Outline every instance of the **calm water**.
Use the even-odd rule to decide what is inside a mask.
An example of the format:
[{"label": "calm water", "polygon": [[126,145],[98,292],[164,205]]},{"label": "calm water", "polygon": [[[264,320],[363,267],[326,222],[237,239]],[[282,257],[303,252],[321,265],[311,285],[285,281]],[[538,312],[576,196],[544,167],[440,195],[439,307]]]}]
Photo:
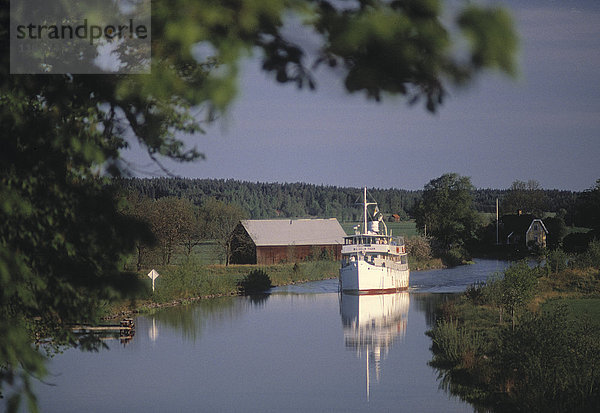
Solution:
[{"label": "calm water", "polygon": [[447,293],[455,293],[505,267],[502,261],[480,260],[474,265],[447,270],[412,272],[410,292],[366,297],[346,296],[337,293],[337,279],[275,289],[263,298],[236,297],[210,300],[191,306],[160,310],[153,315],[136,318],[136,334],[129,343],[123,344],[116,340],[106,340],[110,349],[88,354],[71,348],[55,357],[50,364],[51,376],[36,386],[41,412],[163,412],[198,411],[222,412],[337,411],[473,412],[471,407],[439,390],[436,372],[426,364],[431,359],[430,340],[424,333],[431,325],[435,303],[447,298]]}]

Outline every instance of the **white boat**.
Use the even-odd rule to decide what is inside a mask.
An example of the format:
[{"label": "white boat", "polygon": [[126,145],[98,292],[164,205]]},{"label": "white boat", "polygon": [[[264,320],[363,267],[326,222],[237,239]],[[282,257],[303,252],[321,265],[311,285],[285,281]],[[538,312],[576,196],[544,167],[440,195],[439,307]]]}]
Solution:
[{"label": "white boat", "polygon": [[[342,256],[339,277],[340,288],[343,293],[371,294],[388,293],[407,290],[409,283],[409,272],[407,256],[403,238],[389,235],[383,217],[379,211],[375,202],[367,203],[367,191],[364,187],[363,203],[363,225],[361,230],[355,229],[355,234],[345,237],[341,252]],[[375,211],[370,222],[368,216],[368,206],[375,206]],[[379,223],[383,224],[383,231],[380,231]]]}]

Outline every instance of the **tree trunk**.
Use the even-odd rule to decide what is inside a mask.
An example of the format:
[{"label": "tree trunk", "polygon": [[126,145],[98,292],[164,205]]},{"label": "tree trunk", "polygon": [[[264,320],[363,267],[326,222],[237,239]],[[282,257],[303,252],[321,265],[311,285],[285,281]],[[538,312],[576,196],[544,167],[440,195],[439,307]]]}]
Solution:
[{"label": "tree trunk", "polygon": [[137,271],[140,271],[142,266],[142,247],[138,244],[136,247],[138,252],[137,261],[136,265]]},{"label": "tree trunk", "polygon": [[227,266],[229,265],[230,255],[230,246],[228,241],[225,246],[226,252],[226,261],[225,265]]},{"label": "tree trunk", "polygon": [[512,323],[512,331],[514,331],[515,327],[515,313],[514,306],[511,311]]}]

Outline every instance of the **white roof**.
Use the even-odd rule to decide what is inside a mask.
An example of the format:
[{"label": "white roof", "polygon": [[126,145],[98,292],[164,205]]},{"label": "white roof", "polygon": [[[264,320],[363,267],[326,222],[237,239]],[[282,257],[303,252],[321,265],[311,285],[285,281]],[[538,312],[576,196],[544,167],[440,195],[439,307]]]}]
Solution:
[{"label": "white roof", "polygon": [[242,220],[241,223],[257,246],[305,245],[320,245],[343,244],[343,238],[347,235],[335,217],[330,219],[303,219],[249,220]]},{"label": "white roof", "polygon": [[542,220],[540,219],[533,219],[526,233],[529,233],[531,230],[535,222],[539,222],[541,225],[541,226],[547,235],[548,231],[545,226]]}]

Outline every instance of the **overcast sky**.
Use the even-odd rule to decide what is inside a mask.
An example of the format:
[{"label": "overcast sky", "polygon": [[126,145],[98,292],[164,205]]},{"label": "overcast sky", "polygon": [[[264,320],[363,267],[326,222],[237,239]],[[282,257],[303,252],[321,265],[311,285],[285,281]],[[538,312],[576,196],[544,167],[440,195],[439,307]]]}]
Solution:
[{"label": "overcast sky", "polygon": [[[240,94],[227,115],[192,142],[206,155],[206,160],[186,165],[168,163],[170,170],[180,176],[203,178],[231,178],[249,181],[274,182],[301,182],[341,186],[420,189],[429,181],[447,172],[468,176],[477,188],[508,188],[513,181],[534,179],[547,189],[583,190],[592,187],[600,176],[600,2],[596,0],[522,0],[502,3],[511,10],[521,37],[519,77],[515,80],[499,74],[486,74],[466,89],[454,90],[436,115],[431,115],[421,106],[412,106],[393,98],[379,104],[366,100],[362,94],[349,95],[344,92],[342,79],[330,73],[319,75],[317,92],[299,91],[292,85],[280,86],[260,71],[260,64],[256,59],[245,62],[240,84]],[[141,165],[147,165],[147,161],[131,153],[127,156]]]}]

